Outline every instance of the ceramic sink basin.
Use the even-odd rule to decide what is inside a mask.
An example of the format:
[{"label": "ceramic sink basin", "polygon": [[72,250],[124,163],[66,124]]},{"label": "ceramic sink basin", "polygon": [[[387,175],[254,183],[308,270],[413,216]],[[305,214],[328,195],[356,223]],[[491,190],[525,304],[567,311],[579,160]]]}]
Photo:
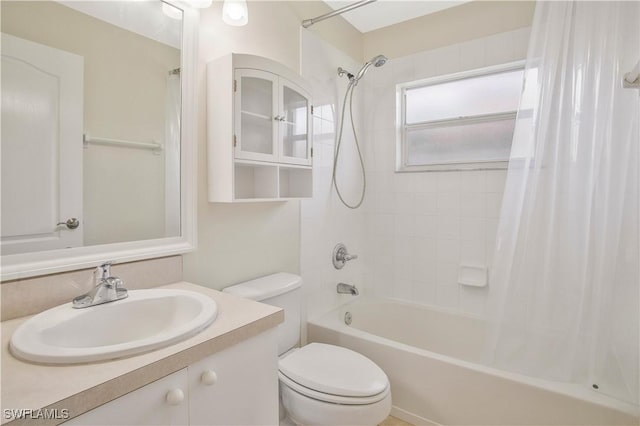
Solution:
[{"label": "ceramic sink basin", "polygon": [[129,356],[164,347],[193,336],[207,327],[217,318],[217,306],[215,301],[204,295],[191,291],[168,289],[129,290],[129,298],[82,309],[74,309],[69,303],[47,310],[27,320],[13,334],[10,343],[11,352],[18,358],[28,361],[51,364],[68,364],[100,361]]}]

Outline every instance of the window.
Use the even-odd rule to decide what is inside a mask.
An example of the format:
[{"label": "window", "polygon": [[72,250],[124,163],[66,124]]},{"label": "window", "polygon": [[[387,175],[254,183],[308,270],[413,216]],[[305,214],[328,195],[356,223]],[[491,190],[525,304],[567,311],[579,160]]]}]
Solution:
[{"label": "window", "polygon": [[400,156],[397,162],[397,171],[493,168],[506,167],[509,157],[523,81],[523,63],[512,63],[504,65],[399,85],[397,89],[399,96],[399,132]]}]

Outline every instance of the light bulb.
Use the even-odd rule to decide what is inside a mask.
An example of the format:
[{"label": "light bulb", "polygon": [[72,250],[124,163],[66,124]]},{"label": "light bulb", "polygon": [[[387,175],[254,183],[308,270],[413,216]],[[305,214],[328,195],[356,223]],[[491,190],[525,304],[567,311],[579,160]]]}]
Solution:
[{"label": "light bulb", "polygon": [[224,0],[222,15],[223,21],[228,24],[234,26],[242,26],[248,24],[248,10],[246,0]]}]

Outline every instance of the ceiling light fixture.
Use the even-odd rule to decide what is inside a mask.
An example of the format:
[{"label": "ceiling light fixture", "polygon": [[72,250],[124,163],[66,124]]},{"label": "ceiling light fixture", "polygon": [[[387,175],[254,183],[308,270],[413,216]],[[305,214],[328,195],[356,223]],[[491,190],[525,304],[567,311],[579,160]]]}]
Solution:
[{"label": "ceiling light fixture", "polygon": [[236,26],[245,26],[248,22],[248,9],[246,0],[224,0],[223,8],[222,13],[222,18],[225,23],[229,25]]},{"label": "ceiling light fixture", "polygon": [[212,0],[188,0],[189,5],[194,8],[207,8],[211,6],[212,2]]}]

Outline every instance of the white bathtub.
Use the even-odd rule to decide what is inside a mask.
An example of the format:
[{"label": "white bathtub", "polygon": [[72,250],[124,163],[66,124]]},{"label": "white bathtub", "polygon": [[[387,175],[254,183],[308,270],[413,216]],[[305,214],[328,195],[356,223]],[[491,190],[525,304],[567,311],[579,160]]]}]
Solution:
[{"label": "white bathtub", "polygon": [[[364,354],[378,364],[388,375],[392,387],[393,415],[415,424],[478,425],[636,425],[640,423],[638,407],[618,401],[581,386],[538,380],[479,365],[486,330],[483,322],[477,319],[398,301],[367,299],[361,297],[344,306],[308,323],[308,340],[344,346]],[[344,321],[346,312],[351,312],[352,324],[347,326]]]}]

